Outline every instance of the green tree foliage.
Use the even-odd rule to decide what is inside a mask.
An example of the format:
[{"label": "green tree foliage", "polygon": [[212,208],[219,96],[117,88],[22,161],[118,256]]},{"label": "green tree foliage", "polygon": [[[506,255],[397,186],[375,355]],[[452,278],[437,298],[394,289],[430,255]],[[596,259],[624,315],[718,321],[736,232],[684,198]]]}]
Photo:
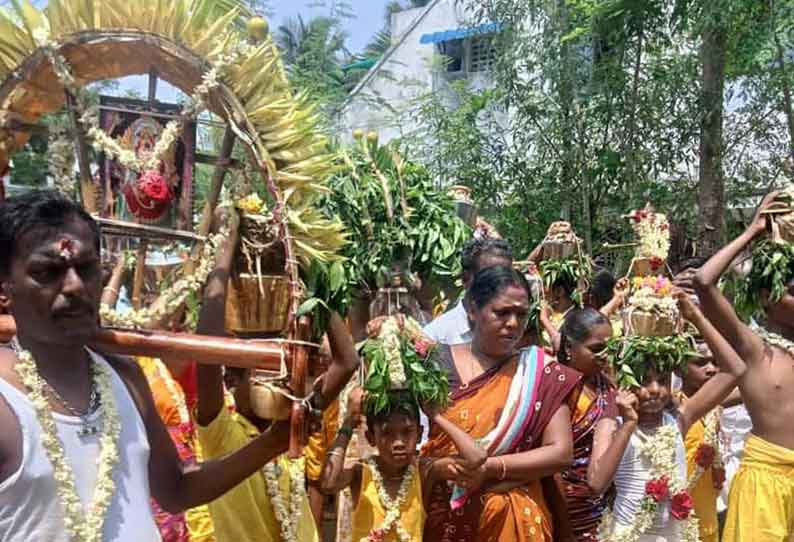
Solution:
[{"label": "green tree foliage", "polygon": [[[414,144],[442,182],[470,184],[481,208],[520,249],[530,250],[552,218],[568,218],[596,254],[605,242],[626,241],[630,233],[619,217],[623,213],[650,200],[672,217],[687,237],[706,234],[699,214],[705,201],[717,200],[720,205],[747,205],[746,197],[784,180],[782,160],[794,150],[794,115],[788,131],[784,91],[792,58],[790,2],[739,0],[485,0],[465,3],[475,23],[499,21],[503,29],[495,38],[499,58],[493,73],[493,90],[482,90],[457,83],[446,89],[442,84],[417,105],[426,141]],[[702,191],[702,133],[706,133],[716,102],[724,118],[717,125],[716,155],[711,163],[716,175],[724,177],[725,196]],[[703,94],[703,74],[715,66],[702,55],[703,36],[711,31],[724,59],[724,75],[713,82],[717,91],[724,84],[725,98],[708,103]],[[723,223],[709,225],[721,230]]]}]

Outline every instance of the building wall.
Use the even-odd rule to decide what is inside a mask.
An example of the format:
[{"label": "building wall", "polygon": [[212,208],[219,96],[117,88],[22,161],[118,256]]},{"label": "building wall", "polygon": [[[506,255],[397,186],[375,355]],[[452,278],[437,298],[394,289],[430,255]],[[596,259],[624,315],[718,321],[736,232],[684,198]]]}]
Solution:
[{"label": "building wall", "polygon": [[361,129],[367,132],[374,131],[379,133],[381,142],[386,142],[412,131],[417,127],[410,114],[411,107],[418,97],[432,90],[443,91],[444,80],[434,75],[433,65],[437,56],[434,44],[420,44],[421,35],[462,27],[468,24],[461,8],[456,5],[456,0],[438,0],[418,25],[410,27],[428,7],[415,8],[398,12],[392,16],[392,32],[394,43],[400,43],[372,76],[355,92],[340,114],[338,122],[340,140],[346,143],[352,141],[352,130]]}]

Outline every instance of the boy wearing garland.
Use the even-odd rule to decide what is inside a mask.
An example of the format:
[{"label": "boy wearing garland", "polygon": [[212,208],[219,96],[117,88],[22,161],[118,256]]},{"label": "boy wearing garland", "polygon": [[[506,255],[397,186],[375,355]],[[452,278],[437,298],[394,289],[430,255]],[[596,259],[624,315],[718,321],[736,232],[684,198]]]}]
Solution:
[{"label": "boy wearing garland", "polygon": [[725,542],[766,542],[789,541],[794,534],[794,433],[791,429],[794,416],[794,273],[794,245],[767,239],[757,243],[753,251],[752,267],[738,301],[758,303],[754,316],[764,322],[763,326],[745,324],[717,286],[719,279],[737,257],[756,240],[764,235],[772,220],[764,213],[775,206],[779,193],[771,193],[765,197],[749,227],[738,237],[718,252],[696,273],[694,282],[704,313],[731,343],[744,364],[737,372],[739,387],[753,424],[752,434],[747,438],[740,467],[732,482],[725,530],[722,537]]},{"label": "boy wearing garland", "polygon": [[[722,438],[721,423],[722,406],[717,406],[704,417],[693,423],[685,436],[685,445],[687,460],[688,487],[692,496],[695,514],[698,519],[701,542],[719,542],[719,528],[717,514],[717,500],[725,480],[725,470],[722,465],[720,452]],[[682,380],[681,390],[675,393],[676,403],[680,408],[717,374],[719,370],[709,347],[700,341],[697,345],[698,356],[690,357],[679,375]]]},{"label": "boy wearing garland", "polygon": [[[602,494],[614,484],[616,495],[611,514],[606,514],[602,521],[600,539],[604,542],[697,542],[699,534],[687,472],[687,462],[683,438],[694,424],[717,406],[735,386],[737,380],[733,375],[741,365],[741,361],[727,342],[705,318],[686,294],[679,291],[676,295],[681,315],[696,326],[713,352],[716,360],[727,371],[713,376],[677,411],[671,410],[671,379],[673,371],[683,369],[682,364],[694,352],[682,351],[689,337],[650,337],[614,339],[610,345],[612,363],[622,388],[616,400],[620,415],[618,419],[603,418],[596,426],[592,456],[588,472],[588,483],[594,492]],[[628,358],[625,341],[634,341],[630,349],[641,355]]]},{"label": "boy wearing garland", "polygon": [[[462,464],[467,468],[478,469],[488,456],[467,433],[439,413],[447,398],[447,383],[432,356],[433,345],[422,340],[418,325],[400,316],[381,319],[374,328],[377,337],[364,346],[364,355],[369,363],[369,376],[366,383],[367,396],[360,387],[351,392],[346,416],[331,449],[327,454],[322,476],[322,489],[329,494],[334,494],[345,488],[351,488],[354,508],[352,515],[352,542],[418,542],[422,540],[426,515],[425,508],[433,484],[444,477],[444,471],[454,471],[453,459],[416,460],[417,442],[420,434],[419,402],[433,423],[448,434],[457,447]],[[366,438],[377,450],[377,455],[366,461],[346,466],[345,461],[348,445],[363,412],[366,418]],[[422,364],[421,371],[413,371],[417,363]]]},{"label": "boy wearing garland", "polygon": [[156,410],[147,382],[139,367],[131,360],[105,357],[86,348],[98,330],[98,316],[102,282],[99,227],[83,208],[54,191],[37,191],[11,199],[0,206],[0,285],[18,330],[11,349],[0,349],[0,528],[0,539],[15,542],[38,540],[65,542],[69,540],[139,542],[160,540],[149,503],[151,494],[165,510],[173,512],[191,508],[218,498],[284,451],[288,437],[288,424],[276,424],[235,453],[190,467],[184,465]]},{"label": "boy wearing garland", "polygon": [[[305,488],[305,458],[292,462],[281,456],[209,504],[217,542],[317,542],[318,534]],[[282,423],[273,423],[257,417],[250,405],[251,370],[227,369],[227,378],[234,400],[234,408],[227,407],[223,372],[219,366],[200,365],[198,371],[198,401],[196,415],[199,437],[204,455],[208,458],[223,457],[248,444]],[[351,336],[338,314],[333,313],[327,335],[333,359],[323,378],[318,381],[320,396],[316,406],[323,408],[336,397],[355,371],[359,362]],[[222,336],[225,332],[225,309],[228,283],[238,239],[237,228],[232,228],[235,233],[219,254],[216,266],[205,287],[197,333]],[[230,221],[235,225],[239,223],[237,212],[231,212]],[[281,451],[286,451],[287,436]]]}]

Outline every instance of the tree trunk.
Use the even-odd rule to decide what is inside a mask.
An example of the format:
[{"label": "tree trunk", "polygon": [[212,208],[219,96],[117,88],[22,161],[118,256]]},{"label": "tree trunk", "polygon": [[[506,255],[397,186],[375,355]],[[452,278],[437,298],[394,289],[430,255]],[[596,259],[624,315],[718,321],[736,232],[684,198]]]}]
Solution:
[{"label": "tree trunk", "polygon": [[783,111],[786,117],[789,136],[789,148],[790,158],[794,161],[794,110],[792,107],[792,98],[791,87],[785,64],[785,60],[784,51],[777,33],[775,33],[774,38],[776,44],[778,65],[780,71],[783,96]]},{"label": "tree trunk", "polygon": [[724,180],[722,167],[723,147],[723,132],[724,90],[726,55],[726,36],[719,24],[710,25],[701,35],[700,57],[702,74],[700,156],[698,199],[699,212],[701,221],[699,234],[698,253],[706,256],[714,253],[722,246],[725,232],[725,205]]},{"label": "tree trunk", "polygon": [[636,116],[639,92],[641,60],[642,60],[644,41],[644,34],[641,26],[637,41],[637,49],[633,68],[631,102],[629,114],[628,127],[628,136],[625,142],[626,176],[629,185],[636,180],[636,170],[635,166],[636,150],[636,143],[635,139],[637,133]]},{"label": "tree trunk", "polygon": [[[575,170],[576,155],[574,150],[575,142],[573,113],[574,105],[574,94],[569,43],[561,41],[560,46],[560,57],[558,77],[558,98],[561,110],[562,136],[563,160],[560,173],[561,219],[570,220],[571,211],[574,205],[573,198],[575,191],[573,185]],[[569,15],[566,0],[558,0],[557,7],[557,20],[559,37],[567,35],[570,31]]]}]

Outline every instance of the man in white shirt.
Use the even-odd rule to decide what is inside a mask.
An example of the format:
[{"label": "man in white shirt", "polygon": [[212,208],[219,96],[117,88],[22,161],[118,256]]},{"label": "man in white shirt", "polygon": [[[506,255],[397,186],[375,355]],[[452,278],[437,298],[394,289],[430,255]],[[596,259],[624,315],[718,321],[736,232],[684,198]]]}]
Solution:
[{"label": "man in white shirt", "polygon": [[[513,259],[512,250],[506,242],[500,239],[473,239],[466,244],[462,250],[463,288],[468,289],[476,273],[482,269],[497,266],[512,266]],[[425,335],[437,343],[449,345],[465,343],[471,341],[471,333],[467,313],[462,299],[451,309],[434,320],[423,329]]]}]

